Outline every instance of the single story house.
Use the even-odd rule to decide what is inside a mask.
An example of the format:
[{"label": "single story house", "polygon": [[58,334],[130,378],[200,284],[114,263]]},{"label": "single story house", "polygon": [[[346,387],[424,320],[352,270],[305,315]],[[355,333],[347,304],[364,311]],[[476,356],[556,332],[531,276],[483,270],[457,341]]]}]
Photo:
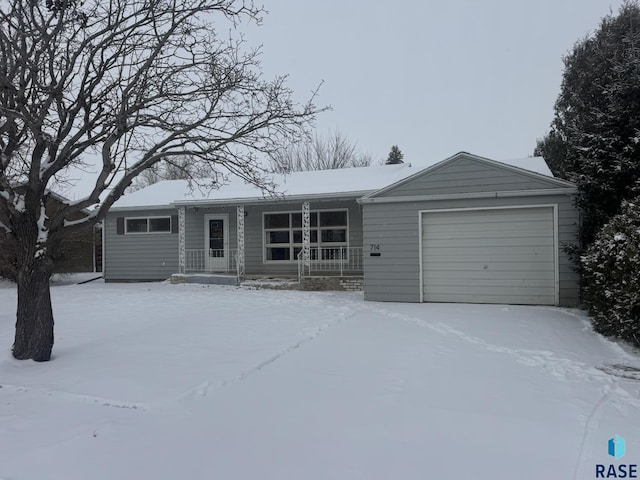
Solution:
[{"label": "single story house", "polygon": [[579,304],[579,279],[562,245],[576,242],[579,214],[574,204],[575,184],[554,178],[543,159],[536,157],[500,162],[463,152],[419,169],[408,164],[294,173],[272,177],[282,195],[277,197],[264,196],[260,190],[238,179],[217,189],[192,188],[186,180],[163,181],[123,197],[113,206],[104,223],[104,276],[107,281],[140,281],[165,279],[176,272],[230,272],[237,276],[266,275],[274,276],[363,275],[365,300],[417,302],[454,302],[561,305],[571,306]]}]

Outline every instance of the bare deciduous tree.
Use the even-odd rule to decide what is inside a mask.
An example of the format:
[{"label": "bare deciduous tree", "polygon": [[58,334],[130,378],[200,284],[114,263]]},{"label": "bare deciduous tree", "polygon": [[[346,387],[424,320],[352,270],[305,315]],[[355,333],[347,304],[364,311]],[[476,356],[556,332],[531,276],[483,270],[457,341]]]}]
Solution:
[{"label": "bare deciduous tree", "polygon": [[215,172],[212,172],[209,164],[205,170],[198,163],[193,161],[189,156],[183,156],[164,160],[154,165],[141,173],[130,187],[130,191],[135,191],[163,180],[190,180],[194,182],[200,182],[209,177],[215,176]]},{"label": "bare deciduous tree", "polygon": [[[61,243],[80,228],[97,223],[137,176],[158,162],[187,155],[197,164],[219,166],[261,186],[269,187],[255,157],[274,152],[283,141],[290,141],[307,131],[308,123],[318,111],[311,100],[301,105],[295,103],[283,76],[267,81],[262,77],[257,50],[248,50],[234,28],[241,22],[260,22],[263,11],[248,0],[86,0],[82,2],[3,0],[0,4],[0,232],[16,251],[18,303],[13,356],[18,359],[50,360],[54,337],[54,323],[49,287],[54,253]],[[93,189],[86,198],[69,202],[48,217],[45,211],[47,195],[54,184],[93,155],[100,159]],[[92,208],[91,213],[78,220],[69,220],[72,214]],[[225,39],[217,34],[224,25],[232,27]]]},{"label": "bare deciduous tree", "polygon": [[357,146],[337,131],[326,137],[316,135],[313,139],[302,142],[292,143],[272,153],[270,157],[270,161],[272,170],[279,173],[286,173],[294,171],[338,169],[342,168],[371,166],[372,156],[358,152]]}]

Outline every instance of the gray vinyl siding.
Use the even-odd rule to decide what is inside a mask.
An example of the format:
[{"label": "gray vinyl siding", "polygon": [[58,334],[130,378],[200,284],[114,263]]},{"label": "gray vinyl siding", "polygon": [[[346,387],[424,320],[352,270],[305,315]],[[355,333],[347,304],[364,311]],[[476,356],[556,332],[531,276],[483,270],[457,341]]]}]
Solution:
[{"label": "gray vinyl siding", "polygon": [[[116,229],[116,217],[135,217],[177,215],[177,210],[156,210],[114,211],[110,213],[106,221],[105,240],[105,280],[111,281],[162,280],[178,272],[178,234],[118,235]],[[283,201],[256,205],[245,205],[245,275],[298,275],[297,261],[277,262],[266,262],[264,258],[263,212],[278,212],[301,211],[303,202],[290,202]],[[237,206],[210,206],[186,207],[185,218],[185,249],[205,249],[204,216],[211,214],[227,214],[229,219],[229,249],[237,249]],[[310,201],[310,210],[348,210],[348,239],[350,247],[362,247],[362,218],[361,207],[354,199],[347,201]]]},{"label": "gray vinyl siding", "polygon": [[[557,204],[558,208],[558,242],[560,246],[558,257],[559,283],[559,295],[560,305],[567,306],[579,305],[579,278],[570,260],[563,250],[562,245],[577,243],[578,213],[571,197],[566,195],[550,195],[525,197],[442,200],[415,202],[381,203],[372,203],[363,205],[363,229],[365,284],[365,300],[416,302],[420,302],[420,271],[419,238],[420,211],[424,210]],[[371,256],[372,246],[379,246],[380,256]]]},{"label": "gray vinyl siding", "polygon": [[431,195],[471,193],[494,191],[511,191],[545,189],[550,187],[550,183],[542,179],[534,179],[527,174],[462,157],[433,170],[413,177],[393,188],[376,196],[383,197],[400,197],[430,194]]},{"label": "gray vinyl siding", "polygon": [[104,233],[105,237],[104,248],[104,277],[106,281],[138,281],[161,280],[167,279],[172,274],[178,271],[178,233],[140,234],[117,234],[117,217],[140,217],[174,216],[178,213],[175,209],[158,210],[112,211],[105,220]]}]

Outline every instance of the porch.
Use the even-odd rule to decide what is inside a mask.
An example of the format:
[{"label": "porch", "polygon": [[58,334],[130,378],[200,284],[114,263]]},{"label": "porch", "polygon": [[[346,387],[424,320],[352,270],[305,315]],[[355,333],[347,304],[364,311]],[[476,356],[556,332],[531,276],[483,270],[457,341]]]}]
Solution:
[{"label": "porch", "polygon": [[[299,254],[296,262],[298,277],[324,275],[331,275],[344,276],[359,275],[363,274],[362,253],[362,247],[310,247],[309,252],[309,258],[306,262],[302,250]],[[187,274],[200,273],[219,273],[234,274],[240,278],[246,273],[242,267],[243,263],[239,257],[239,249],[185,249],[185,269],[183,273]]]},{"label": "porch", "polygon": [[264,207],[255,205],[223,206],[178,206],[178,274],[227,274],[242,279],[246,276],[264,275],[302,278],[312,276],[361,276],[363,272],[360,213],[354,200],[348,204],[337,204],[342,208],[327,208],[312,210],[308,202],[297,203],[297,209],[291,204]]}]

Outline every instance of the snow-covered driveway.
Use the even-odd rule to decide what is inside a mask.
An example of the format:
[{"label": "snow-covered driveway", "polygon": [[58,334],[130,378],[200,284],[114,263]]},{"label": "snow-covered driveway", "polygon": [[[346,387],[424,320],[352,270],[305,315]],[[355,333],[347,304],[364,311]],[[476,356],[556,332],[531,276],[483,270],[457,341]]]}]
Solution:
[{"label": "snow-covered driveway", "polygon": [[56,320],[55,360],[46,364],[14,361],[10,355],[15,309],[15,289],[5,283],[0,290],[0,478],[8,479],[392,479],[595,479],[595,463],[612,463],[607,454],[607,440],[617,433],[627,440],[627,463],[640,463],[640,382],[604,373],[608,365],[640,366],[640,359],[592,332],[580,312],[552,308],[472,305],[369,303],[356,294],[256,290],[191,285],[94,283],[56,287],[52,290]]}]

